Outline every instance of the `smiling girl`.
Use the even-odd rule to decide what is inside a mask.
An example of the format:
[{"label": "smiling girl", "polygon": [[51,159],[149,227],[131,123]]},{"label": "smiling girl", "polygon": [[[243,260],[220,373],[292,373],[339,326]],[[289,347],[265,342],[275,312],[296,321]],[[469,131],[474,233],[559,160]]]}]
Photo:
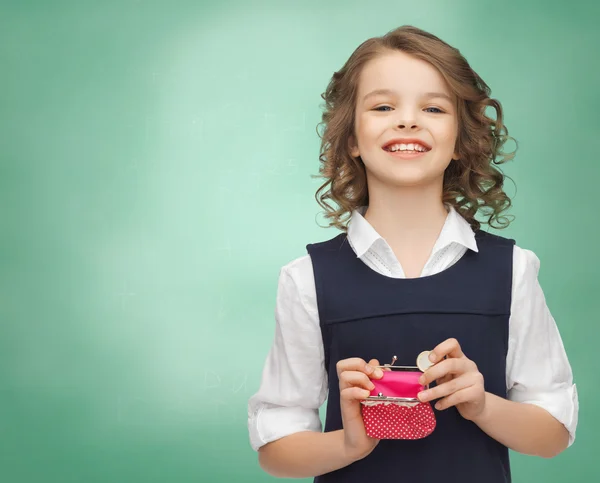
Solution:
[{"label": "smiling girl", "polygon": [[[252,447],[259,452],[259,463],[267,473],[281,477],[315,477],[316,482],[352,482],[405,480],[412,482],[511,482],[509,450],[545,457],[556,456],[574,441],[579,406],[571,368],[558,330],[538,281],[539,260],[532,251],[517,246],[513,240],[484,232],[475,215],[484,214],[490,227],[505,228],[509,221],[501,214],[512,204],[503,189],[504,176],[495,166],[514,157],[500,151],[508,136],[499,102],[489,97],[491,91],[459,52],[432,34],[411,26],[404,26],[361,44],[339,72],[335,72],[325,93],[320,173],[326,180],[316,196],[328,219],[341,233],[327,241],[307,245],[308,253],[281,268],[277,295],[275,338],[265,364],[260,388],[249,401],[248,423]],[[383,374],[377,366],[397,356],[399,365],[413,365],[418,354],[429,349],[434,365],[423,373],[420,383],[431,388],[418,394],[419,401],[435,404],[436,430],[420,440],[378,439],[367,436],[360,405]],[[325,428],[321,427],[318,410],[327,398]],[[486,115],[488,106],[497,111],[495,120]]]}]

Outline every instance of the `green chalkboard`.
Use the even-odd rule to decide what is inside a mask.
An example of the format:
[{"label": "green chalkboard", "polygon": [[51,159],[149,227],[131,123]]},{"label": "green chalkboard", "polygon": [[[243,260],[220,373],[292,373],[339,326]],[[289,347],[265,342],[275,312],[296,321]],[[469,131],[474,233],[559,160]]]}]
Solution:
[{"label": "green chalkboard", "polygon": [[362,41],[407,23],[428,30],[460,49],[503,105],[509,134],[519,141],[516,159],[502,168],[517,184],[507,184],[515,222],[500,234],[535,252],[541,260],[540,280],[573,366],[581,407],[577,441],[568,451],[551,460],[513,454],[514,482],[600,481],[597,463],[600,394],[594,353],[600,335],[598,311],[598,189],[600,148],[598,98],[600,68],[597,55],[599,7],[592,2],[380,1],[376,2],[184,1],[10,1],[0,5],[0,481],[10,483],[262,482],[275,480],[261,470],[250,446],[246,424],[248,398],[257,390],[263,364],[274,334],[274,308],[279,267],[305,254],[305,244],[335,237],[334,229],[326,229],[314,194],[321,180],[310,178],[318,169],[320,97],[330,77]]}]

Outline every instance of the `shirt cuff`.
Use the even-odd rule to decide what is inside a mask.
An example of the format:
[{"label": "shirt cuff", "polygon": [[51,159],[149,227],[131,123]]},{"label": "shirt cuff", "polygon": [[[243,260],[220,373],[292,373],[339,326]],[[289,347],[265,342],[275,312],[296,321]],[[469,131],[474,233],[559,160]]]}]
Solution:
[{"label": "shirt cuff", "polygon": [[578,417],[579,404],[576,385],[574,384],[568,387],[556,389],[548,392],[540,392],[536,393],[526,392],[521,392],[517,390],[510,390],[507,398],[516,402],[534,404],[544,409],[565,426],[569,433],[569,441],[568,446],[572,445],[575,439]]},{"label": "shirt cuff", "polygon": [[297,432],[306,431],[322,432],[322,424],[319,415],[318,409],[311,409],[299,407],[285,407],[275,406],[273,407],[263,406],[248,416],[248,427],[251,447],[256,451],[262,446],[268,443]]}]

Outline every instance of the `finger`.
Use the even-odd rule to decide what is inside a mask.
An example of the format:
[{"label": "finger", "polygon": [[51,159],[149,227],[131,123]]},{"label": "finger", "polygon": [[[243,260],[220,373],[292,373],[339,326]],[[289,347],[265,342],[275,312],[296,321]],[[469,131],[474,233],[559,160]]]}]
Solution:
[{"label": "finger", "polygon": [[374,368],[374,372],[368,373],[371,378],[379,379],[383,376],[383,372],[381,371],[385,371],[389,369],[381,369],[376,367],[381,365],[377,359],[372,359],[368,362],[368,366]]},{"label": "finger", "polygon": [[379,366],[379,362],[375,359],[371,359],[371,361],[362,369],[369,377],[378,379],[382,377],[383,375],[382,369],[376,366]]},{"label": "finger", "polygon": [[357,371],[345,371],[340,374],[339,382],[340,388],[343,389],[349,387],[357,386],[370,391],[375,387],[368,376],[365,373]]},{"label": "finger", "polygon": [[[359,358],[349,358],[338,361],[336,368],[338,379],[343,371],[358,371],[363,372],[368,375],[376,378],[380,378],[383,374],[380,368],[375,368],[375,365],[367,364],[363,359]],[[371,360],[377,362],[376,358]]]},{"label": "finger", "polygon": [[[465,373],[472,369],[472,367],[469,360],[465,358],[458,359],[454,358],[449,358],[431,367],[420,376],[419,383],[423,385],[427,385],[441,378],[452,374],[456,375],[460,375]],[[440,384],[441,380],[437,382]]]},{"label": "finger", "polygon": [[475,385],[473,385],[462,389],[448,396],[441,399],[435,404],[435,408],[439,410],[443,410],[457,405],[458,404],[470,402],[475,400],[479,397],[481,389]]},{"label": "finger", "polygon": [[440,385],[449,381],[454,377],[450,374],[448,374],[440,378],[436,379],[436,381],[435,381],[437,385]]},{"label": "finger", "polygon": [[343,389],[340,393],[340,397],[342,401],[348,402],[352,402],[358,400],[364,400],[370,395],[370,391],[354,386],[355,387],[350,387]]},{"label": "finger", "polygon": [[465,388],[473,386],[477,383],[476,379],[467,375],[462,375],[445,383],[421,392],[417,396],[421,402],[425,402],[441,398],[448,396]]},{"label": "finger", "polygon": [[336,367],[338,377],[340,376],[341,372],[351,370],[359,370],[364,372],[364,370],[366,363],[363,359],[359,358],[347,358],[349,359],[344,359],[337,362]]},{"label": "finger", "polygon": [[440,361],[446,356],[453,358],[457,358],[464,357],[464,353],[463,353],[459,343],[456,338],[449,338],[436,346],[432,351],[429,357],[431,361],[435,363]]}]

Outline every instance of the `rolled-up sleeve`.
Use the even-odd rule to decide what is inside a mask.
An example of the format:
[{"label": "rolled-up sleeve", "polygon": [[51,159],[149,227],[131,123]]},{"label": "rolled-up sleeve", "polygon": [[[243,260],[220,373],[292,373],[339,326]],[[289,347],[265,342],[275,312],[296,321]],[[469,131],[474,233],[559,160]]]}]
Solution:
[{"label": "rolled-up sleeve", "polygon": [[543,291],[538,280],[540,261],[532,251],[515,246],[514,251],[512,304],[509,331],[509,342],[507,358],[507,380],[508,398],[513,401],[538,405],[547,411],[565,426],[569,433],[569,446],[574,442],[578,418],[578,398],[571,368],[558,327],[547,305]]},{"label": "rolled-up sleeve", "polygon": [[248,427],[251,447],[256,451],[267,443],[300,431],[322,431],[319,409],[327,397],[327,375],[324,369],[324,358],[321,332],[319,322],[311,260],[308,255],[292,262],[281,269],[279,276],[275,312],[275,336],[264,366],[259,390],[250,399],[248,405]]}]

